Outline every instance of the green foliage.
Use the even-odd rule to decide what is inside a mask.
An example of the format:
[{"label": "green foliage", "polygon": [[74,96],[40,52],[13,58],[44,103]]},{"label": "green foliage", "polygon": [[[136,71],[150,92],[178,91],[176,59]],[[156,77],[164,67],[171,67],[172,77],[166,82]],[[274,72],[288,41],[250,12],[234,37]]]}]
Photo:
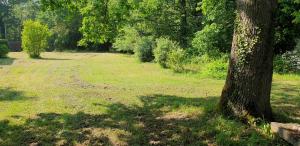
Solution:
[{"label": "green foliage", "polygon": [[92,0],[94,1],[84,0],[63,1],[61,0],[56,1],[48,0],[42,0],[43,7],[54,9],[64,8],[69,9],[78,9],[82,16],[82,24],[80,30],[83,36],[78,45],[86,46],[91,43],[101,44],[105,42],[114,42],[121,28],[127,25],[133,26],[133,27],[147,36],[151,35],[157,37],[167,36],[185,45],[189,43],[188,41],[201,26],[201,13],[195,9],[199,0],[171,1],[151,0]]},{"label": "green foliage", "polygon": [[10,51],[8,47],[7,40],[0,40],[0,58],[2,58],[6,57],[6,56],[9,52]]},{"label": "green foliage", "polygon": [[41,0],[12,0],[8,2],[7,14],[3,17],[0,17],[0,33],[4,27],[2,23],[6,24],[6,39],[11,40],[19,41],[21,38],[22,25],[24,21],[29,20],[39,21],[44,24],[48,25],[49,29],[53,35],[49,38],[49,48],[47,48],[47,51],[51,51],[55,49],[59,50],[66,49],[77,49],[77,43],[81,38],[81,34],[79,31],[80,26],[82,21],[82,17],[79,11],[76,7],[72,7],[72,9],[61,8],[51,9],[47,9],[41,5]]},{"label": "green foliage", "polygon": [[158,38],[161,37],[168,37],[173,40],[179,42],[181,46],[185,46],[193,36],[193,34],[201,28],[201,19],[202,19],[200,11],[196,11],[198,0],[171,1],[155,0],[142,0],[138,5],[137,9],[134,9],[135,14],[136,14],[134,18],[132,18],[136,25],[140,26],[142,25],[143,30]]},{"label": "green foliage", "polygon": [[[205,18],[204,22],[209,24],[210,23],[212,22],[220,24],[226,25],[226,23],[234,20],[235,12],[234,14],[235,8],[235,1],[233,0],[202,0],[201,7],[201,9],[205,17]],[[232,28],[232,24],[227,24],[228,25]]]},{"label": "green foliage", "polygon": [[234,27],[233,27],[235,15],[234,10],[235,12],[235,2],[232,0],[203,0],[201,4],[201,9],[204,15],[204,19],[202,21],[205,25],[202,30],[198,31],[195,36],[192,42],[192,45],[195,49],[193,54],[198,55],[202,55],[206,52],[211,55],[214,55],[214,52],[219,51],[223,52],[227,52],[231,49],[231,45],[233,32]]},{"label": "green foliage", "polygon": [[8,41],[5,39],[0,39],[0,44],[3,44],[8,45]]},{"label": "green foliage", "polygon": [[[241,69],[250,61],[248,56],[252,54],[253,54],[253,49],[261,40],[261,28],[257,27],[253,28],[248,28],[250,27],[241,24],[240,22],[242,18],[238,17],[236,19],[236,24],[235,28],[236,34],[236,42],[239,49],[235,50],[238,56],[237,61],[238,68]],[[252,31],[257,32],[254,34],[252,34]]]},{"label": "green foliage", "polygon": [[227,57],[222,57],[224,58],[214,60],[210,62],[204,64],[204,67],[202,68],[200,72],[201,76],[208,77],[210,77],[218,79],[225,79],[227,73],[228,67],[228,59],[225,58]]},{"label": "green foliage", "polygon": [[[293,0],[292,2],[288,1],[289,2],[293,4],[291,7],[289,4],[289,7],[295,8],[295,7],[296,5],[296,9],[294,9],[293,13],[292,14],[294,17],[294,21],[293,19],[294,22],[299,24],[300,22],[300,10],[299,5],[300,7],[299,3],[300,5],[300,0]],[[280,3],[284,3],[287,1],[281,0],[279,0]]]},{"label": "green foliage", "polygon": [[115,44],[114,42],[113,46],[117,51],[129,53],[134,53],[134,51],[138,44],[140,39],[140,36],[137,30],[132,27],[125,27],[122,29],[122,33],[116,38]]},{"label": "green foliage", "polygon": [[[7,2],[9,7],[7,11],[8,14],[6,14],[4,20],[3,18],[3,22],[6,26],[6,31],[5,29],[6,35],[6,39],[11,40],[18,40],[18,42],[21,38],[21,32],[22,24],[25,20],[34,19],[35,19],[40,11],[39,8],[39,3],[38,1],[26,0],[11,0]],[[1,19],[0,22],[1,24]]]},{"label": "green foliage", "polygon": [[299,30],[300,32],[300,24],[298,20],[300,20],[297,13],[300,12],[300,3],[295,3],[295,1],[293,0],[278,0],[278,8],[275,19],[275,42],[275,53],[278,54],[282,54],[286,52],[287,51],[291,51],[295,48],[296,42],[296,38],[300,38]]},{"label": "green foliage", "polygon": [[168,59],[168,55],[170,51],[180,49],[180,47],[178,43],[169,39],[170,38],[159,38],[157,39],[156,40],[156,47],[153,52],[155,57],[155,61],[160,64],[163,68],[167,68],[168,66],[167,61]]},{"label": "green foliage", "polygon": [[274,71],[278,73],[300,73],[300,54],[298,54],[295,52],[287,52],[283,54],[275,56],[274,63]]},{"label": "green foliage", "polygon": [[154,43],[153,38],[152,36],[146,37],[148,36],[140,36],[138,31],[135,28],[131,27],[124,27],[122,30],[121,35],[119,35],[116,39],[115,43],[113,45],[116,51],[128,53],[134,53],[138,59],[142,62],[149,62],[153,60],[154,59],[153,52]]},{"label": "green foliage", "polygon": [[171,69],[176,72],[183,72],[185,70],[184,67],[186,60],[186,52],[182,49],[177,49],[175,50],[171,50],[168,55],[167,64],[170,68]]},{"label": "green foliage", "polygon": [[153,50],[154,44],[153,37],[149,36],[151,37],[141,37],[141,38],[138,43],[136,47],[134,48],[134,52],[138,59],[142,62],[149,62],[153,60],[154,58],[153,54]]},{"label": "green foliage", "polygon": [[206,25],[200,31],[196,32],[191,44],[192,44],[192,48],[187,51],[192,56],[201,56],[207,54],[211,58],[216,58],[220,57],[220,52],[227,52],[231,49],[231,45],[233,30],[233,24],[235,13],[234,14],[235,6],[234,1],[230,0],[203,0],[201,4],[201,9],[204,15],[204,19],[202,22]]},{"label": "green foliage", "polygon": [[24,22],[24,28],[22,32],[22,47],[28,54],[31,58],[36,58],[40,57],[40,53],[45,50],[48,46],[48,40],[47,40],[50,35],[50,33],[47,26],[40,23],[41,22],[29,20]]},{"label": "green foliage", "polygon": [[73,10],[71,10],[59,8],[60,9],[42,11],[38,13],[37,20],[43,23],[43,24],[47,24],[52,35],[49,39],[49,49],[46,51],[59,50],[74,49],[78,49],[77,43],[81,38],[82,36],[79,30],[81,23],[82,19],[80,15],[80,13],[77,9]]},{"label": "green foliage", "polygon": [[216,52],[218,52],[219,51],[218,44],[219,43],[217,38],[219,37],[221,31],[220,30],[221,28],[215,23],[214,23],[210,25],[207,25],[200,31],[196,33],[195,37],[192,42],[193,50],[192,49],[191,53],[196,56],[207,54],[206,53],[210,55],[210,56],[214,56]]},{"label": "green foliage", "polygon": [[83,36],[79,43],[80,46],[86,46],[90,43],[98,44],[102,44],[106,42],[112,42],[118,34],[118,28],[122,28],[124,24],[125,18],[129,14],[127,0],[95,0],[91,1],[81,2],[81,4],[76,5],[80,11],[82,16],[83,16],[82,23],[80,30]]},{"label": "green foliage", "polygon": [[[203,35],[203,39],[207,36],[212,36],[211,32],[212,33],[216,33],[212,39],[207,39],[207,42],[206,42],[211,49],[218,49],[224,52],[229,52],[231,46],[233,31],[233,27],[235,16],[235,4],[233,0],[203,0],[201,4],[201,8],[204,15],[203,24],[204,22],[203,34],[197,33],[195,40],[196,39]],[[293,0],[289,1],[283,0],[278,0],[278,9],[275,20],[275,41],[274,39],[275,45],[275,54],[281,54],[294,49],[296,44],[295,39],[300,37],[298,32],[300,31],[300,26],[297,20],[300,20],[299,14],[300,6],[299,0]],[[207,31],[209,30],[207,25],[212,25],[214,22],[220,28],[219,31]],[[200,49],[199,48],[194,50],[197,51]]]},{"label": "green foliage", "polygon": [[[79,44],[88,48],[99,45],[115,42],[117,36],[120,36],[119,32],[125,26],[132,26],[141,34],[148,36],[153,36],[156,38],[163,37],[167,37],[180,43],[181,47],[187,48],[192,46],[191,41],[197,31],[202,31],[197,33],[195,39],[208,44],[202,44],[198,46],[193,46],[197,49],[191,51],[195,54],[201,54],[204,49],[199,49],[201,45],[208,46],[209,50],[219,50],[222,52],[229,52],[231,44],[235,14],[235,0],[179,0],[173,1],[151,0],[76,0],[69,1],[59,0],[45,0],[37,1],[19,0],[7,1],[8,5],[2,4],[0,12],[3,19],[0,23],[2,38],[4,35],[4,23],[7,27],[7,38],[16,40],[20,39],[20,29],[23,21],[29,19],[38,20],[48,25],[53,34],[51,38],[51,48],[67,48],[65,47],[75,48],[79,40],[81,40]],[[275,38],[276,45],[275,49],[276,53],[284,53],[285,51],[294,49],[295,43],[295,38],[299,37],[299,11],[300,7],[299,0],[293,0],[289,1],[283,0],[278,0],[279,6],[276,20],[276,34]],[[203,39],[207,36],[216,36],[212,39]],[[217,25],[217,29],[212,26]],[[46,12],[40,11],[45,10]]]}]

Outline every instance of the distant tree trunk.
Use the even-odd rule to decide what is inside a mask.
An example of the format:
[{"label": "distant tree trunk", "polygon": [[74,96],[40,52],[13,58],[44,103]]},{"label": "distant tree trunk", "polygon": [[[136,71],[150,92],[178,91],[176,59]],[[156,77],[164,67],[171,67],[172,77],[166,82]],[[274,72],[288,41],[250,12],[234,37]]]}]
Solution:
[{"label": "distant tree trunk", "polygon": [[5,23],[4,26],[4,39],[7,39],[7,27]]},{"label": "distant tree trunk", "polygon": [[236,0],[237,8],[237,13],[236,22],[232,45],[231,55],[228,73],[225,85],[223,89],[220,104],[220,108],[224,113],[244,118],[249,115],[263,118],[267,120],[272,120],[272,112],[270,102],[270,96],[273,68],[273,28],[272,23],[273,19],[273,15],[277,5],[276,0]]},{"label": "distant tree trunk", "polygon": [[186,0],[180,0],[181,17],[180,20],[180,42],[182,46],[186,47],[187,45],[187,40],[188,42],[187,38],[188,30],[187,15]]},{"label": "distant tree trunk", "polygon": [[0,38],[4,38],[5,36],[5,29],[4,24],[2,19],[0,17]]}]

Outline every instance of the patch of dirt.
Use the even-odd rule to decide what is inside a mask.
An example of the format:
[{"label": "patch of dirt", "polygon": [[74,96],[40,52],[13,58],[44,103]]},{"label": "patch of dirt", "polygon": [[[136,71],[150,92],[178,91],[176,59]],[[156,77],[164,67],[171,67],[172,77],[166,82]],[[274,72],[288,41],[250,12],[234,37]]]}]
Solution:
[{"label": "patch of dirt", "polygon": [[80,79],[78,76],[72,75],[71,77],[72,81],[73,82],[69,83],[69,85],[79,87],[84,89],[93,88],[96,86]]},{"label": "patch of dirt", "polygon": [[161,117],[156,118],[158,119],[167,120],[187,120],[195,118],[193,117],[195,116],[185,113],[171,112],[172,113],[168,113]]},{"label": "patch of dirt", "polygon": [[82,145],[93,145],[104,146],[109,145],[124,146],[128,146],[128,145],[126,141],[122,141],[118,138],[121,137],[125,137],[130,135],[129,133],[121,130],[113,129],[95,128],[86,128],[82,129],[82,135],[83,133],[86,137],[87,138],[83,141]]}]

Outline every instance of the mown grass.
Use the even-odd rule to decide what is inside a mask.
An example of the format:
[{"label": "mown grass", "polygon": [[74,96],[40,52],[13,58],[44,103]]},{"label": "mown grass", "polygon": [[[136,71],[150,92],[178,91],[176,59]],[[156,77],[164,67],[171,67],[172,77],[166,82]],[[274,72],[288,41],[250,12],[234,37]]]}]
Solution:
[{"label": "mown grass", "polygon": [[[161,69],[158,65],[151,63],[140,64],[135,58],[126,55],[106,53],[43,53],[43,59],[28,59],[24,53],[10,53],[9,56],[14,59],[0,59],[0,145],[198,145],[285,145],[287,144],[268,133],[268,125],[264,124],[257,127],[250,126],[233,119],[225,118],[217,112],[217,104],[224,80],[217,80],[206,78],[200,78],[196,75],[190,74],[176,74],[171,71]],[[277,120],[300,123],[300,80],[298,75],[289,76],[275,74],[272,95],[272,105],[276,114]]]}]

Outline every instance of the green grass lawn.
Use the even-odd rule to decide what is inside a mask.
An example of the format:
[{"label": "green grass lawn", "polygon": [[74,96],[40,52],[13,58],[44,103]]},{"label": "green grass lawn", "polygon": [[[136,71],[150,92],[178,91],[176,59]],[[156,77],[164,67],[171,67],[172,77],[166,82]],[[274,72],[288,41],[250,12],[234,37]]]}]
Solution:
[{"label": "green grass lawn", "polygon": [[[24,53],[9,53],[9,59],[0,59],[0,145],[85,145],[177,145],[283,145],[287,144],[268,133],[269,125],[265,124],[256,127],[247,125],[237,121],[223,117],[216,110],[218,101],[224,81],[212,79],[202,78],[196,74],[176,74],[169,70],[162,69],[155,63],[138,63],[134,57],[119,54],[103,53],[46,53],[42,55],[43,59],[29,59]],[[279,75],[275,74],[272,93],[272,104],[277,120],[285,122],[295,122],[300,123],[300,75]]]}]

